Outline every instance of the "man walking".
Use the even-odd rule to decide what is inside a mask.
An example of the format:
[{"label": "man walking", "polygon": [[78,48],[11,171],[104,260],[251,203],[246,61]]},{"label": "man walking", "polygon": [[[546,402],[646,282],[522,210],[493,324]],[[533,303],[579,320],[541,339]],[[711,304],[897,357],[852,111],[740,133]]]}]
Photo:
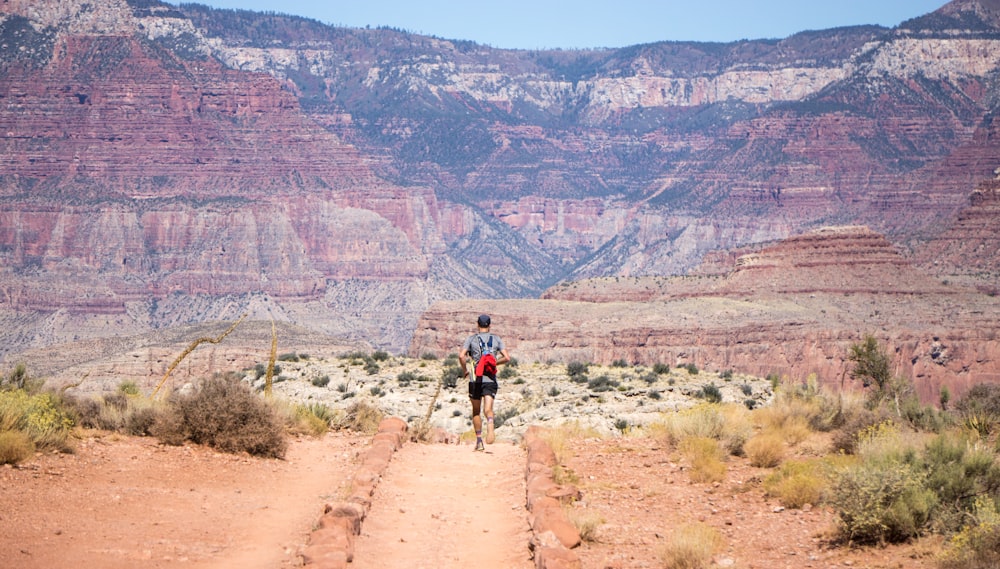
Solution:
[{"label": "man walking", "polygon": [[509,362],[510,358],[500,337],[490,332],[491,320],[490,315],[482,314],[477,319],[478,332],[465,340],[459,354],[459,359],[463,377],[469,376],[468,363],[471,358],[474,366],[474,378],[469,379],[469,394],[472,406],[472,419],[476,437],[476,451],[483,451],[482,424],[481,412],[486,415],[486,443],[491,444],[495,441],[493,404],[498,390],[497,373],[497,366]]}]

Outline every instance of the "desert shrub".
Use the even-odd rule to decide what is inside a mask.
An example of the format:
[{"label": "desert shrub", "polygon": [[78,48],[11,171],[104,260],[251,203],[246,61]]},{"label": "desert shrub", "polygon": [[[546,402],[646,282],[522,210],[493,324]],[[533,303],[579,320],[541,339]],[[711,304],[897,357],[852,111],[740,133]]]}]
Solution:
[{"label": "desert shrub", "polygon": [[838,471],[831,487],[831,503],[838,516],[838,528],[841,538],[852,543],[901,542],[917,536],[927,529],[937,501],[936,494],[925,485],[927,475],[919,463],[915,441],[891,421],[884,421],[859,433],[855,449],[859,461]]},{"label": "desert shrub", "polygon": [[186,440],[232,453],[246,452],[252,455],[267,457],[283,457],[287,447],[284,428],[274,409],[242,383],[213,378],[205,381],[197,391],[191,394],[174,394],[169,401],[168,409],[158,417],[152,433],[166,444],[177,444]]},{"label": "desert shrub", "polygon": [[728,382],[732,380],[734,371],[730,369],[728,370],[724,370],[724,371],[720,373],[720,378]]},{"label": "desert shrub", "polygon": [[17,363],[12,370],[5,375],[0,375],[0,389],[7,390],[23,390],[30,393],[38,392],[42,387],[44,383],[43,379],[34,378],[29,375],[26,365],[22,363]]},{"label": "desert shrub", "polygon": [[137,436],[144,436],[151,435],[161,410],[153,404],[139,406],[133,407],[131,412],[126,417],[123,429],[126,434]]},{"label": "desert shrub", "polygon": [[726,467],[723,461],[723,454],[717,440],[705,437],[690,437],[681,442],[680,450],[690,464],[689,477],[693,483],[707,483],[720,482],[725,479]]},{"label": "desert shrub", "polygon": [[417,379],[417,374],[411,371],[404,371],[397,374],[397,380],[400,386],[404,387],[408,386]]},{"label": "desert shrub", "polygon": [[745,382],[744,383],[740,385],[740,389],[744,396],[752,396],[753,392],[752,386]]},{"label": "desert shrub", "polygon": [[27,435],[37,449],[67,451],[71,450],[69,435],[74,424],[73,414],[58,396],[48,392],[30,394],[22,388],[11,390],[0,390],[0,431],[18,430]]},{"label": "desert shrub", "polygon": [[420,359],[422,360],[429,361],[435,361],[439,359],[437,355],[431,352],[425,352],[420,355]]},{"label": "desert shrub", "polygon": [[118,385],[117,392],[123,395],[130,397],[135,397],[140,395],[140,390],[138,386],[135,381],[123,381]]},{"label": "desert shrub", "polygon": [[369,361],[365,363],[364,370],[368,375],[373,375],[377,374],[380,370],[380,366],[373,360],[369,360]]},{"label": "desert shrub", "polygon": [[441,380],[444,387],[451,388],[457,387],[458,382],[462,375],[461,368],[456,359],[450,361],[446,360],[445,364],[442,370]]},{"label": "desert shrub", "polygon": [[779,465],[784,455],[784,442],[779,434],[771,432],[764,432],[749,439],[744,446],[744,451],[752,466],[766,468],[772,468]]},{"label": "desert shrub", "polygon": [[588,387],[591,391],[598,392],[605,392],[610,391],[619,386],[621,382],[611,379],[607,374],[602,374],[601,376],[587,380]]},{"label": "desert shrub", "polygon": [[660,391],[658,390],[651,390],[647,393],[649,398],[654,400],[658,400],[662,399],[662,395]]},{"label": "desert shrub", "polygon": [[388,353],[382,350],[378,350],[374,352],[371,356],[373,360],[378,361],[384,362],[389,360],[390,356]]},{"label": "desert shrub", "polygon": [[616,430],[623,434],[627,432],[630,426],[628,420],[623,418],[619,418],[614,421],[614,426]]},{"label": "desert shrub", "polygon": [[507,406],[499,411],[495,412],[494,419],[494,425],[497,429],[502,426],[510,419],[520,414],[520,410],[516,407]]},{"label": "desert shrub", "polygon": [[836,476],[831,489],[831,504],[837,513],[839,535],[843,540],[858,544],[870,544],[902,542],[920,535],[926,528],[936,501],[934,493],[924,487],[922,474],[911,464],[903,462],[863,460],[856,465],[844,469]]},{"label": "desert shrub", "polygon": [[753,434],[754,430],[751,414],[745,407],[737,404],[719,406],[719,410],[723,418],[723,424],[720,441],[727,453],[734,456],[744,456],[746,443]]},{"label": "desert shrub", "polygon": [[851,416],[843,426],[835,431],[832,438],[833,451],[842,452],[848,454],[854,454],[856,450],[860,435],[876,425],[882,423],[887,420],[884,412],[877,412],[864,408]]},{"label": "desert shrub", "polygon": [[668,569],[704,569],[710,566],[713,555],[721,548],[723,541],[721,534],[715,529],[705,523],[695,523],[678,526],[673,532],[669,541],[665,546],[661,555],[664,567]]},{"label": "desert shrub", "polygon": [[688,363],[685,367],[690,375],[697,375],[699,374],[699,370],[697,366],[693,363]]},{"label": "desert shrub", "polygon": [[713,383],[708,384],[703,386],[698,393],[698,397],[703,399],[711,403],[720,403],[722,400],[722,394],[720,389]]},{"label": "desert shrub", "polygon": [[664,375],[670,373],[670,365],[663,363],[655,363],[652,368],[653,373],[660,375]]},{"label": "desert shrub", "polygon": [[560,394],[560,390],[555,386],[553,386],[549,389],[548,394],[548,396],[552,397],[556,397]]},{"label": "desert shrub", "polygon": [[764,489],[769,495],[777,498],[784,507],[796,509],[801,508],[808,504],[818,505],[823,502],[830,486],[830,476],[832,471],[829,464],[824,461],[811,460],[807,461],[786,461],[764,480]]},{"label": "desert shrub", "polygon": [[938,561],[939,569],[995,569],[1000,566],[1000,519],[993,519],[969,525],[950,539],[945,550],[941,555]]},{"label": "desert shrub", "polygon": [[567,364],[567,375],[573,380],[580,383],[586,382],[586,375],[589,370],[589,364],[575,361]]},{"label": "desert shrub", "polygon": [[152,400],[136,396],[125,396],[119,388],[118,392],[105,395],[100,399],[63,396],[65,406],[72,415],[76,424],[82,427],[124,433],[131,435],[141,436],[150,434],[159,410]]},{"label": "desert shrub", "polygon": [[504,380],[516,377],[518,376],[518,372],[516,368],[508,365],[501,365],[498,374],[498,379]]},{"label": "desert shrub", "polygon": [[649,428],[655,437],[663,439],[667,444],[676,445],[690,437],[700,437],[716,439],[721,439],[725,430],[725,419],[718,405],[703,404],[674,413],[667,414],[659,421],[652,424]]},{"label": "desert shrub", "polygon": [[278,356],[277,359],[278,361],[287,362],[299,362],[300,360],[299,355],[293,352],[291,353],[285,353]]},{"label": "desert shrub", "polygon": [[926,445],[923,455],[922,465],[927,474],[925,485],[939,497],[941,504],[935,514],[935,527],[941,531],[948,532],[958,531],[980,505],[977,501],[979,497],[990,497],[995,500],[1000,499],[1000,467],[992,450],[979,443],[949,435],[938,435]]},{"label": "desert shrub", "polygon": [[17,464],[33,456],[35,452],[35,447],[34,443],[27,433],[17,430],[7,430],[5,431],[0,431],[0,465],[7,464]]},{"label": "desert shrub", "polygon": [[330,382],[330,375],[323,375],[321,376],[316,376],[311,380],[311,384],[315,386],[320,388],[328,386]]},{"label": "desert shrub", "polygon": [[290,432],[314,436],[321,436],[329,430],[331,423],[334,419],[334,412],[326,405],[319,403],[311,403],[307,404],[298,403],[285,406],[285,422]]},{"label": "desert shrub", "polygon": [[379,408],[364,401],[357,401],[348,407],[344,416],[335,421],[333,426],[339,429],[344,429],[351,430],[367,434],[372,434],[376,432],[380,423],[384,417],[383,413]]},{"label": "desert shrub", "polygon": [[981,437],[988,437],[997,430],[997,426],[1000,421],[1000,384],[981,383],[974,386],[961,397],[955,404],[955,413],[965,428],[976,433]]}]

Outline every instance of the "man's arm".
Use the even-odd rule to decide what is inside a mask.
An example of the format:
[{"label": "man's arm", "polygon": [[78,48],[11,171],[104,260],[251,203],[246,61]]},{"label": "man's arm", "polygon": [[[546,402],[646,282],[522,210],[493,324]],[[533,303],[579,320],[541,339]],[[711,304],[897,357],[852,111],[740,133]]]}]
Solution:
[{"label": "man's arm", "polygon": [[508,352],[504,349],[500,349],[500,356],[497,360],[497,364],[504,364],[509,362],[510,358]]},{"label": "man's arm", "polygon": [[458,357],[462,372],[462,377],[464,378],[468,376],[467,363],[467,354],[464,350],[460,352]]}]

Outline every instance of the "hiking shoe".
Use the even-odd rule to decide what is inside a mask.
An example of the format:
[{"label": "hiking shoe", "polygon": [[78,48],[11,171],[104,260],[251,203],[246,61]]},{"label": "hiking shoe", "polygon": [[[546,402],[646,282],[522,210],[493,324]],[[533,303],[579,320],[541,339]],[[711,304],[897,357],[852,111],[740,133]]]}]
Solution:
[{"label": "hiking shoe", "polygon": [[485,449],[484,445],[482,440],[478,440],[475,447],[474,451],[484,451]]},{"label": "hiking shoe", "polygon": [[495,442],[494,421],[487,421],[487,430],[485,440],[487,444],[492,444]]}]

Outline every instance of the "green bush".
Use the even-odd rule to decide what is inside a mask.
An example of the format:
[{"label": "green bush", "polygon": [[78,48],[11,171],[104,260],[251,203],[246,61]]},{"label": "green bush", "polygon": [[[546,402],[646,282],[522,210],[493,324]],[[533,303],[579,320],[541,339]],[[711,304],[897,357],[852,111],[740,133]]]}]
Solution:
[{"label": "green bush", "polygon": [[925,487],[923,475],[911,464],[903,462],[866,460],[838,472],[832,485],[830,503],[837,512],[839,534],[843,540],[856,544],[874,544],[902,542],[918,536],[926,529],[937,500],[933,492]]},{"label": "green bush", "polygon": [[0,432],[16,430],[28,436],[37,449],[43,450],[48,449],[63,451],[71,450],[69,435],[75,423],[72,412],[61,399],[52,393],[40,393],[30,394],[23,389],[0,390]]},{"label": "green bush", "polygon": [[447,388],[453,388],[457,387],[458,382],[462,377],[461,367],[455,358],[450,364],[447,360],[445,365],[442,370],[442,374],[441,378],[443,386]]},{"label": "green bush", "polygon": [[933,491],[939,497],[941,505],[935,516],[937,529],[944,532],[957,532],[976,511],[978,498],[985,496],[1000,500],[1000,467],[992,450],[963,439],[947,435],[941,435],[928,442],[923,455],[923,466],[927,473],[926,487]]},{"label": "green bush", "polygon": [[721,403],[723,398],[721,391],[714,383],[709,383],[701,388],[697,395],[703,399],[710,403]]},{"label": "green bush", "polygon": [[592,391],[597,392],[603,392],[610,391],[619,386],[620,382],[612,379],[607,375],[605,374],[587,381],[588,388]]},{"label": "green bush", "polygon": [[663,363],[655,363],[652,368],[653,373],[660,375],[664,375],[670,373],[670,365]]},{"label": "green bush", "polygon": [[153,427],[153,434],[166,444],[180,444],[187,440],[226,452],[235,453],[246,452],[252,455],[267,457],[283,457],[288,446],[283,425],[274,409],[242,383],[214,378],[206,381],[194,394],[176,394],[171,397],[166,412],[159,415]]},{"label": "green bush", "polygon": [[294,352],[292,353],[287,353],[279,355],[277,358],[278,361],[289,362],[299,362],[300,360],[299,356]]},{"label": "green bush", "polygon": [[685,367],[690,375],[698,375],[700,372],[698,367],[693,363],[688,363]]},{"label": "green bush", "polygon": [[[573,380],[580,383],[587,382],[585,377],[589,370],[589,364],[575,361],[567,364],[567,375]],[[581,382],[581,378],[583,378]]]},{"label": "green bush", "polygon": [[23,390],[32,393],[39,391],[44,383],[44,380],[33,378],[28,374],[26,366],[22,363],[18,363],[7,375],[0,376],[0,389],[7,390]]},{"label": "green bush", "polygon": [[374,352],[371,356],[373,360],[382,362],[386,361],[391,357],[388,353],[382,350],[379,350]]},{"label": "green bush", "polygon": [[1000,520],[990,520],[968,526],[949,540],[947,548],[939,559],[939,569],[995,569],[1000,566]]},{"label": "green bush", "polygon": [[498,374],[498,379],[508,379],[513,378],[519,376],[516,368],[506,365],[500,366]]},{"label": "green bush", "polygon": [[616,368],[624,368],[629,367],[629,363],[624,359],[616,359],[618,360],[614,360],[611,364],[611,367]]},{"label": "green bush", "polygon": [[325,387],[330,383],[330,379],[329,375],[325,375],[321,376],[314,377],[311,381],[312,385],[320,388]]}]

